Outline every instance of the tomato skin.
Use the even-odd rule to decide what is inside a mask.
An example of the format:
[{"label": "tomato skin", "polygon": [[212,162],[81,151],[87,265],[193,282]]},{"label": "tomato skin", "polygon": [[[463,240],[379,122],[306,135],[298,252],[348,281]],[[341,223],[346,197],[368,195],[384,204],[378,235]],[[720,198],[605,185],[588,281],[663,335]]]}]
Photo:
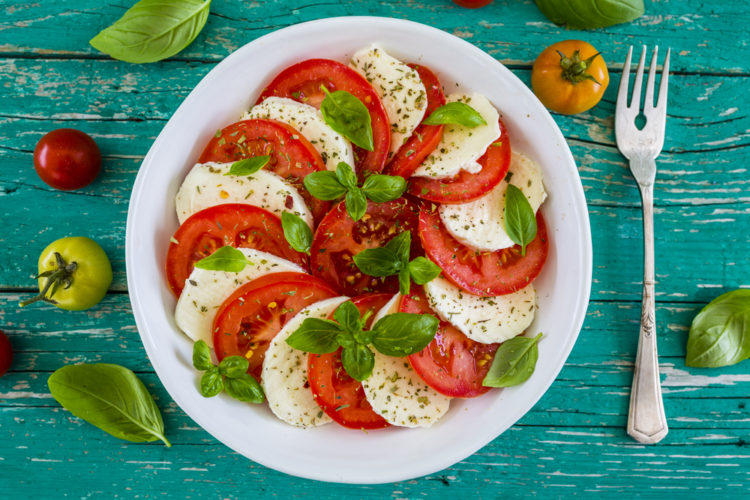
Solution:
[{"label": "tomato skin", "polygon": [[33,158],[36,171],[40,178],[51,187],[61,190],[70,190],[79,189],[93,182],[101,170],[101,153],[95,141],[86,133],[73,129],[56,129],[43,136],[38,142],[35,148]]},{"label": "tomato skin", "polygon": [[462,7],[472,9],[480,8],[485,6],[492,2],[492,0],[453,0],[454,3]]},{"label": "tomato skin", "polygon": [[0,378],[7,372],[10,367],[12,363],[13,357],[12,347],[10,342],[8,338],[4,332],[0,331]]},{"label": "tomato skin", "polygon": [[[541,52],[533,64],[531,79],[532,89],[541,102],[549,109],[559,113],[568,115],[580,113],[594,107],[601,99],[609,83],[609,76],[606,64],[604,60],[593,46],[586,42],[578,40],[565,40],[551,45]],[[596,56],[581,72],[592,76],[596,81],[585,78],[575,83],[576,77],[572,80],[565,77],[561,63],[560,53],[569,58],[573,58],[575,51],[579,51],[581,61]]]}]

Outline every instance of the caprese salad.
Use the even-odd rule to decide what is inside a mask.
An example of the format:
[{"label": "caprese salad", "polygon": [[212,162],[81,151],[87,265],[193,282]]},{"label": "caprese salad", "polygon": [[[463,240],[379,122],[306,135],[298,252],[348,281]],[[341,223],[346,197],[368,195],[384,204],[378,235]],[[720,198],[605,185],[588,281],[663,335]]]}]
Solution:
[{"label": "caprese salad", "polygon": [[[459,92],[446,94],[437,76],[428,67],[398,60],[376,44],[355,52],[347,63],[326,59],[309,59],[290,66],[270,80],[256,102],[238,121],[216,131],[183,181],[175,199],[179,228],[171,238],[166,261],[167,284],[177,297],[175,323],[195,344],[194,365],[202,371],[200,393],[209,397],[224,391],[237,400],[268,403],[275,416],[298,427],[315,427],[333,421],[353,429],[376,429],[390,426],[429,427],[448,411],[451,399],[477,397],[496,387],[515,385],[529,378],[537,361],[539,337],[524,336],[536,313],[534,281],[545,263],[550,242],[539,207],[547,197],[540,168],[530,158],[513,149],[500,112],[483,94]],[[219,365],[213,365],[211,348]]]}]

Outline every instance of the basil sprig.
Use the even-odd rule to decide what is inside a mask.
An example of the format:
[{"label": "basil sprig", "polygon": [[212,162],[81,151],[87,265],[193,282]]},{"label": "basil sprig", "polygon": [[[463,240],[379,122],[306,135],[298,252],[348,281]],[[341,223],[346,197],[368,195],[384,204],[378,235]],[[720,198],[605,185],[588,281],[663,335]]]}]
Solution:
[{"label": "basil sprig", "polygon": [[687,345],[686,365],[694,367],[719,367],[732,365],[750,357],[750,289],[738,289],[721,295],[707,304],[693,320],[689,333]]},{"label": "basil sprig", "polygon": [[426,125],[457,124],[470,128],[474,128],[481,125],[486,125],[486,121],[479,112],[467,104],[462,102],[450,102],[434,110],[422,123]]},{"label": "basil sprig", "polygon": [[409,293],[411,279],[418,285],[423,285],[440,275],[441,268],[425,257],[418,257],[410,261],[411,233],[408,231],[404,231],[389,241],[382,247],[363,250],[353,257],[354,262],[363,273],[375,277],[382,277],[398,275],[400,293],[404,295]]},{"label": "basil sprig", "polygon": [[395,313],[384,316],[369,330],[364,329],[368,317],[361,317],[358,308],[352,303],[348,301],[338,306],[333,315],[334,320],[314,318],[308,318],[285,340],[291,347],[308,353],[323,354],[334,352],[340,347],[342,364],[346,372],[357,381],[365,380],[371,375],[374,365],[374,356],[370,345],[382,354],[395,357],[402,357],[421,351],[432,341],[439,325],[438,318],[428,314]]},{"label": "basil sprig", "polygon": [[542,336],[540,332],[535,338],[522,337],[516,337],[502,343],[496,353],[492,364],[482,383],[485,387],[508,387],[518,385],[528,380],[534,371],[538,356],[538,343]]},{"label": "basil sprig", "polygon": [[244,159],[234,162],[231,166],[229,171],[224,174],[226,176],[245,176],[253,174],[257,172],[267,164],[270,160],[270,155],[264,155]]},{"label": "basil sprig", "polygon": [[201,340],[194,343],[193,358],[193,364],[196,369],[204,372],[200,381],[200,393],[205,397],[213,397],[224,391],[231,397],[240,401],[258,404],[264,402],[265,398],[262,388],[256,379],[251,375],[247,373],[249,366],[249,361],[241,356],[228,356],[221,361],[218,366],[213,364],[209,347],[205,341]]},{"label": "basil sprig", "polygon": [[286,211],[281,214],[281,222],[285,238],[292,248],[299,252],[310,254],[310,249],[313,237],[312,231],[306,222],[301,217]]},{"label": "basil sprig", "polygon": [[380,203],[391,201],[401,196],[406,189],[407,184],[404,178],[397,176],[379,175],[370,175],[359,188],[357,184],[357,178],[351,166],[344,162],[339,162],[335,172],[326,170],[311,173],[304,177],[303,183],[312,196],[321,200],[330,201],[345,196],[345,203],[347,211],[354,221],[358,221],[365,214],[367,207],[367,199]]},{"label": "basil sprig", "polygon": [[525,256],[526,250],[526,246],[533,241],[537,233],[537,225],[534,211],[526,197],[520,189],[512,184],[508,184],[506,191],[504,214],[504,222],[506,232],[512,241],[521,246],[521,255]]},{"label": "basil sprig", "polygon": [[331,92],[322,84],[321,89],[325,92],[326,96],[321,103],[320,110],[325,122],[335,131],[339,133],[356,145],[368,151],[373,151],[374,147],[371,117],[368,109],[357,97],[346,91],[338,90]]},{"label": "basil sprig", "polygon": [[209,256],[197,261],[194,265],[195,268],[217,271],[232,272],[236,273],[242,271],[247,265],[252,263],[248,261],[243,252],[231,246],[223,246],[214,252]]}]

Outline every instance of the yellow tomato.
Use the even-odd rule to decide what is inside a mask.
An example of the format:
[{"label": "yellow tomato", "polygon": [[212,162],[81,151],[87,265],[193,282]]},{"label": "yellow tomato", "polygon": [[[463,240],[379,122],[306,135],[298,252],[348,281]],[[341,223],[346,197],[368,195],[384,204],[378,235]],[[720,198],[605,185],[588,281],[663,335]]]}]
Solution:
[{"label": "yellow tomato", "polygon": [[532,90],[543,104],[550,110],[563,114],[576,114],[590,109],[600,101],[609,83],[609,76],[605,61],[593,46],[586,42],[578,40],[566,40],[554,44],[546,48],[538,57],[534,63],[531,76]]}]

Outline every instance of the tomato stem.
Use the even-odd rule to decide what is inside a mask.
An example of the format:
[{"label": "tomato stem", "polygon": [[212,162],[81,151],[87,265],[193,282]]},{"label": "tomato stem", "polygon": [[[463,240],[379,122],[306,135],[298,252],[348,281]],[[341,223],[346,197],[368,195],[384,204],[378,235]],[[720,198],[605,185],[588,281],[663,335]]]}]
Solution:
[{"label": "tomato stem", "polygon": [[584,60],[580,58],[580,50],[575,50],[572,56],[568,57],[560,51],[556,50],[560,57],[560,65],[562,69],[562,78],[567,80],[574,84],[578,83],[585,80],[590,80],[600,85],[602,84],[596,80],[594,76],[586,72],[591,65],[596,57],[600,56],[599,52]]},{"label": "tomato stem", "polygon": [[[64,285],[64,289],[68,289],[72,284],[74,271],[77,269],[77,262],[72,262],[68,265],[59,253],[55,251],[56,268],[39,274],[33,279],[47,278],[44,286],[38,295],[19,303],[21,308],[36,302],[41,301],[57,305],[57,301],[51,298],[55,293],[60,285]],[[49,291],[49,297],[46,295]]]}]

